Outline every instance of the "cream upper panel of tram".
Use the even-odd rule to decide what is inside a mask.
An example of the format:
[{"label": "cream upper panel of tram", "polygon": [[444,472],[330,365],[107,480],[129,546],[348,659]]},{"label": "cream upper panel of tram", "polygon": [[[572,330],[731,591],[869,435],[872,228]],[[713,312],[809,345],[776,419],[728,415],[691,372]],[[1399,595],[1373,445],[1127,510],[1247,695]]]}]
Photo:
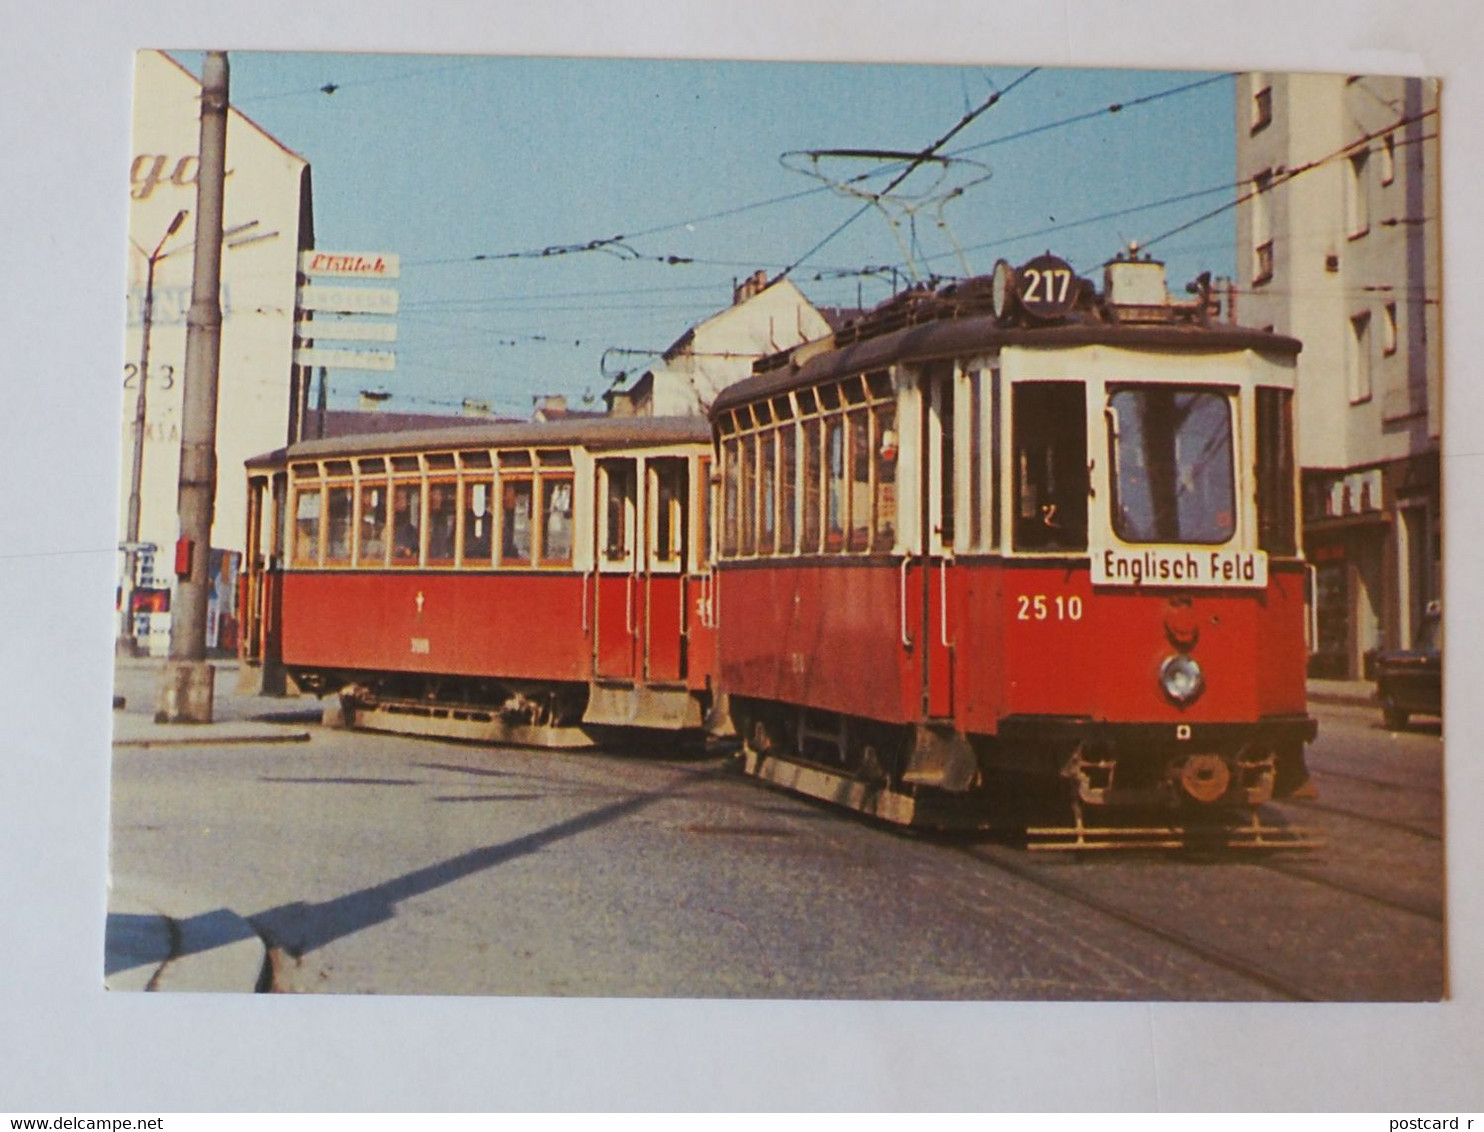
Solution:
[{"label": "cream upper panel of tram", "polygon": [[1134,349],[1101,344],[1066,348],[1007,347],[1001,351],[998,360],[1004,380],[1075,380],[1092,386],[1124,382],[1164,382],[1249,388],[1256,386],[1296,389],[1296,360],[1293,356],[1264,354],[1250,349],[1206,352],[1195,348],[1200,344],[1193,341],[1192,349],[1152,348]]},{"label": "cream upper panel of tram", "polygon": [[[1247,350],[1196,353],[1166,349],[1131,349],[1099,345],[1065,349],[1007,348],[999,356],[1001,380],[1008,386],[1018,382],[1073,382],[1085,388],[1087,454],[1091,492],[1086,519],[1086,549],[1024,551],[1038,556],[1047,553],[1091,558],[1096,580],[1112,584],[1176,584],[1262,586],[1267,578],[1267,555],[1257,547],[1257,505],[1253,488],[1257,456],[1254,388],[1295,389],[1295,367],[1292,357],[1266,355]],[[1107,436],[1104,410],[1113,386],[1162,384],[1211,389],[1231,398],[1232,505],[1231,530],[1227,537],[1196,543],[1125,540],[1118,535],[1113,514],[1113,460]],[[1013,420],[1007,411],[999,423],[1001,434],[999,477],[1006,489],[1001,493],[1001,544],[1007,553],[1018,553],[1011,531],[1014,483]]]}]

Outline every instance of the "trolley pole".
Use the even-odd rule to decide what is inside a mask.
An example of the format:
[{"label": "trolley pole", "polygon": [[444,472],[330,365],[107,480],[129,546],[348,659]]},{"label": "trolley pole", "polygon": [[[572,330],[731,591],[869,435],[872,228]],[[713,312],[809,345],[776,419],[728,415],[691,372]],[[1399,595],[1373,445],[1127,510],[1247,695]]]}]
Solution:
[{"label": "trolley pole", "polygon": [[178,504],[180,535],[176,550],[177,585],[172,617],[169,656],[157,702],[156,722],[210,722],[213,715],[213,670],[206,660],[206,626],[211,585],[209,562],[216,475],[215,447],[221,326],[220,287],[229,74],[226,52],[208,52],[203,66],[196,238],[191,303],[187,323]]},{"label": "trolley pole", "polygon": [[121,597],[120,628],[116,650],[119,655],[132,656],[138,653],[132,608],[138,562],[143,460],[145,439],[150,347],[156,266],[168,253],[162,254],[163,246],[179,229],[188,214],[186,210],[179,210],[152,253],[147,254],[146,284],[141,315],[141,354],[132,438],[133,450],[124,547],[125,563]]}]

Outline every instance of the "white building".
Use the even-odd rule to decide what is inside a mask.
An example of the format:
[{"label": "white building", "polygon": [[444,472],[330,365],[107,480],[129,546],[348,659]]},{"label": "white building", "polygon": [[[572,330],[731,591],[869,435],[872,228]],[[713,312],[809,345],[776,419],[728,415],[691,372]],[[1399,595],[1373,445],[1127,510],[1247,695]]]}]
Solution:
[{"label": "white building", "polygon": [[1238,206],[1237,315],[1239,321],[1300,338],[1298,456],[1304,475],[1304,544],[1318,572],[1319,649],[1314,674],[1358,678],[1370,651],[1409,644],[1427,603],[1441,596],[1440,420],[1442,373],[1438,85],[1418,78],[1253,73],[1237,82],[1237,170],[1246,199]]},{"label": "white building", "polygon": [[[127,302],[121,428],[120,539],[126,536],[132,465],[135,458],[134,427],[146,336],[143,315],[153,257],[152,315],[148,328],[148,381],[140,499],[139,541],[156,549],[141,553],[136,576],[139,608],[168,609],[173,583],[174,547],[178,536],[177,493],[187,313],[190,305],[199,147],[200,83],[162,51],[137,53],[129,191]],[[247,457],[281,446],[289,435],[292,392],[297,253],[313,244],[309,164],[234,109],[228,115],[221,296],[222,317],[217,440],[218,478],[211,543],[214,550],[242,551],[246,503],[243,464]],[[163,653],[168,645],[168,613],[138,614],[135,632],[152,653]],[[186,216],[172,233],[172,221],[184,209]]]},{"label": "white building", "polygon": [[604,394],[614,415],[672,416],[703,414],[721,390],[751,374],[753,360],[828,335],[831,329],[823,317],[790,280],[783,279],[770,283],[760,270],[735,289],[732,305],[688,330],[663,354],[662,363],[640,376],[631,387]]}]

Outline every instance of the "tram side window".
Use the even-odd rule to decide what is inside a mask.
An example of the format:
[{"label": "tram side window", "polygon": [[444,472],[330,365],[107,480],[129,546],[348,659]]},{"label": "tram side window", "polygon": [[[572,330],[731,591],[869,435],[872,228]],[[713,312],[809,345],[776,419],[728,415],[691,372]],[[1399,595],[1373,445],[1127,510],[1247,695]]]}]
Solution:
[{"label": "tram side window", "polygon": [[514,479],[502,478],[502,517],[501,562],[508,564],[529,564],[532,557],[532,514],[533,484],[530,479]]},{"label": "tram side window", "polygon": [[721,552],[726,555],[735,555],[738,549],[739,503],[740,488],[739,453],[739,438],[732,436],[724,440],[722,453],[723,461],[723,484]]},{"label": "tram side window", "polygon": [[318,558],[319,533],[321,510],[321,494],[319,488],[299,490],[296,497],[295,510],[295,528],[293,558],[294,564],[299,566],[316,565]]},{"label": "tram side window", "polygon": [[544,477],[542,483],[542,517],[541,559],[546,564],[566,564],[572,561],[572,504],[573,480],[568,477]]},{"label": "tram side window", "polygon": [[780,427],[778,438],[779,451],[778,550],[782,553],[792,553],[795,549],[795,523],[797,456],[796,449],[796,426],[791,422]]},{"label": "tram side window", "polygon": [[428,542],[427,559],[429,565],[449,566],[453,564],[457,521],[456,484],[449,481],[428,483]]},{"label": "tram side window", "polygon": [[330,487],[327,492],[326,564],[346,564],[350,563],[353,525],[353,496],[351,486]]},{"label": "tram side window", "polygon": [[1012,402],[1015,488],[1014,546],[1016,550],[1086,550],[1087,544],[1088,495],[1089,486],[1084,386],[1071,382],[1024,382],[1015,384]]},{"label": "tram side window", "polygon": [[493,519],[491,514],[492,486],[489,482],[466,481],[462,486],[464,518],[462,563],[466,566],[489,566],[492,559],[492,543]]},{"label": "tram side window", "polygon": [[847,417],[850,449],[850,491],[848,545],[849,550],[866,550],[870,544],[872,495],[870,481],[871,473],[871,456],[869,414],[864,408],[850,411]]},{"label": "tram side window", "polygon": [[896,493],[895,467],[896,455],[895,417],[896,411],[895,403],[890,401],[873,406],[873,424],[874,450],[872,454],[875,464],[875,526],[872,550],[878,552],[891,552],[895,541]]},{"label": "tram side window", "polygon": [[630,518],[636,502],[636,478],[633,461],[611,464],[606,471],[607,493],[605,542],[605,557],[610,561],[621,561],[627,558],[630,552]]},{"label": "tram side window", "polygon": [[363,483],[360,490],[360,519],[357,549],[357,561],[358,565],[379,566],[384,564],[386,548],[387,487],[384,481],[380,483]]},{"label": "tram side window", "polygon": [[771,553],[775,544],[777,505],[776,456],[776,432],[770,428],[759,436],[759,530],[758,549],[760,553]]},{"label": "tram side window", "polygon": [[681,461],[667,460],[651,463],[656,491],[653,520],[652,557],[655,562],[674,563],[679,561],[683,547],[683,510],[685,494],[685,467]]},{"label": "tram side window", "polygon": [[844,440],[844,420],[837,416],[825,420],[826,497],[825,546],[826,550],[838,550],[843,546],[844,540],[846,493]]},{"label": "tram side window", "polygon": [[822,421],[814,417],[804,422],[803,431],[804,443],[803,478],[803,516],[801,553],[816,554],[820,550],[821,527],[821,482],[822,474],[821,453]]},{"label": "tram side window", "polygon": [[1286,389],[1258,388],[1256,397],[1257,417],[1257,451],[1256,482],[1260,547],[1271,554],[1289,556],[1296,554],[1294,486],[1294,440],[1292,414],[1292,393]]},{"label": "tram side window", "polygon": [[756,434],[750,434],[741,438],[740,478],[741,482],[741,537],[740,554],[751,555],[756,552],[756,527],[757,503],[755,454]]},{"label": "tram side window", "polygon": [[393,486],[393,533],[392,562],[394,566],[418,566],[420,553],[421,487],[420,483],[402,483]]}]

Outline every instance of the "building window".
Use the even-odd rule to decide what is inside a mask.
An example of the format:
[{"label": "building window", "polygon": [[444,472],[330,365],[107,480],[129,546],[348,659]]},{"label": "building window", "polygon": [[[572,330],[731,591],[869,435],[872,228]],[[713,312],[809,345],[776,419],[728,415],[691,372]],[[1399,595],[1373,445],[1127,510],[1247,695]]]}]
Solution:
[{"label": "building window", "polygon": [[1350,319],[1351,331],[1348,342],[1347,363],[1349,398],[1352,403],[1358,403],[1369,399],[1372,395],[1371,372],[1370,313],[1366,312],[1354,316]]},{"label": "building window", "polygon": [[1395,135],[1388,133],[1384,138],[1379,152],[1380,162],[1379,177],[1381,185],[1389,185],[1395,180]]},{"label": "building window", "polygon": [[1369,150],[1363,149],[1349,157],[1346,167],[1346,217],[1348,238],[1353,239],[1366,235],[1370,227],[1367,171]]},{"label": "building window", "polygon": [[1252,232],[1253,254],[1252,281],[1254,286],[1263,284],[1272,280],[1274,272],[1274,257],[1271,208],[1272,171],[1265,171],[1255,175],[1253,179],[1254,189],[1252,219]]},{"label": "building window", "polygon": [[1384,308],[1383,335],[1383,353],[1388,356],[1395,354],[1398,348],[1397,304],[1393,302],[1387,302]]},{"label": "building window", "polygon": [[1272,89],[1261,74],[1256,74],[1252,77],[1257,88],[1253,96],[1252,117],[1250,133],[1254,135],[1269,125],[1272,120]]}]

